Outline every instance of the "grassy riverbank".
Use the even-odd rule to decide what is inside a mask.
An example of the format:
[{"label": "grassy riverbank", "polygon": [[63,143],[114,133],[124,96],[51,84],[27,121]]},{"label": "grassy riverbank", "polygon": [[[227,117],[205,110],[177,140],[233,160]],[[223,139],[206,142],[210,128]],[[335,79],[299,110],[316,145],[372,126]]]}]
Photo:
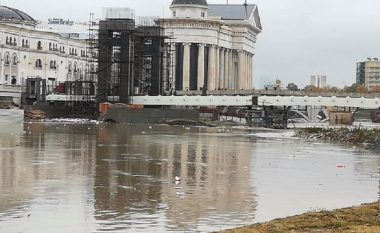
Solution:
[{"label": "grassy riverbank", "polygon": [[318,233],[380,233],[380,202],[374,202],[376,203],[361,205],[363,206],[342,209],[331,211],[325,211],[311,212],[297,216],[274,220],[270,222],[252,225],[247,227],[224,231],[222,233]]}]

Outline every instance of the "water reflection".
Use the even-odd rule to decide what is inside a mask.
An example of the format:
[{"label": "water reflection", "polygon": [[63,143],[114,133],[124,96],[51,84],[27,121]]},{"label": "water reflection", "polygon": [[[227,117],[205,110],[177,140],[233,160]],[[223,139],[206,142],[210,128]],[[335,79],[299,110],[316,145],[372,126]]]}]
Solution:
[{"label": "water reflection", "polygon": [[[147,126],[125,126],[109,125],[108,127],[100,128],[98,134],[98,146],[96,160],[95,191],[95,199],[96,219],[104,221],[103,230],[111,230],[108,221],[120,218],[124,220],[113,226],[119,229],[127,229],[133,225],[139,224],[144,225],[148,224],[152,227],[157,227],[162,223],[158,215],[152,219],[153,215],[157,213],[164,213],[168,223],[168,228],[172,230],[197,228],[203,217],[220,224],[226,219],[218,219],[217,216],[229,215],[233,219],[235,215],[238,220],[252,221],[252,213],[254,213],[255,204],[251,189],[249,168],[241,169],[250,163],[250,146],[241,147],[231,138],[203,136],[195,132],[188,132],[181,127],[172,129],[163,135],[159,125],[157,131],[147,129]],[[150,215],[150,218],[143,220],[146,214]],[[239,153],[235,152],[239,146]]]},{"label": "water reflection", "polygon": [[[139,125],[99,124],[76,124],[34,123],[28,124],[0,125],[0,232],[14,233],[23,232],[33,233],[50,232],[128,232],[209,231],[229,228],[306,211],[311,207],[332,208],[372,201],[377,196],[379,180],[378,172],[380,159],[376,155],[365,152],[355,152],[351,149],[298,140],[257,138],[250,132],[241,130],[228,132],[218,129]],[[343,162],[347,167],[341,171],[335,167]]]}]

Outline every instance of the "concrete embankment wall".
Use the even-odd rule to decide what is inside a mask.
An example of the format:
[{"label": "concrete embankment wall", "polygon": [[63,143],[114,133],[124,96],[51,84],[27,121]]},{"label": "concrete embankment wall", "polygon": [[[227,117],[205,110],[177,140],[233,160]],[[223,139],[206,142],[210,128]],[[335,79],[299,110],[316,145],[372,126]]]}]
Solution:
[{"label": "concrete embankment wall", "polygon": [[172,120],[177,120],[192,121],[199,122],[199,114],[198,110],[182,109],[138,109],[116,108],[111,108],[104,114],[103,119],[104,121],[108,121],[120,123],[130,123],[145,124],[149,123],[152,124],[156,124],[165,123]]},{"label": "concrete embankment wall", "polygon": [[39,104],[35,106],[25,106],[25,109],[37,109],[42,111],[46,113],[47,118],[86,118],[95,119],[97,118],[97,114],[95,112],[91,112],[91,113],[85,111],[83,106],[69,107],[71,106],[55,105]]}]

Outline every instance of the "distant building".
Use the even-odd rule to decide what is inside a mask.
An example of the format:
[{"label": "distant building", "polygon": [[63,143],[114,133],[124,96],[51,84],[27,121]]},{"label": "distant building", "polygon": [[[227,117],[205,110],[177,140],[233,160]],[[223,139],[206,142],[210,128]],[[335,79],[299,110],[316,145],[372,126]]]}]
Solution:
[{"label": "distant building", "polygon": [[310,85],[311,85],[318,88],[326,88],[327,86],[327,81],[325,80],[327,80],[326,76],[322,75],[312,75],[310,81]]},{"label": "distant building", "polygon": [[21,93],[24,88],[29,91],[24,100],[31,103],[37,100],[39,95],[44,89],[47,93],[54,92],[57,86],[61,83],[83,79],[87,68],[86,57],[86,41],[79,39],[71,39],[63,36],[59,33],[48,31],[44,31],[37,28],[37,21],[25,13],[16,9],[4,6],[0,6],[0,98],[8,98],[15,103],[21,104]]},{"label": "distant building", "polygon": [[283,85],[281,80],[277,79],[276,80],[266,85],[265,86],[265,90],[272,90],[276,91],[281,90],[283,89]]},{"label": "distant building", "polygon": [[257,36],[262,30],[258,9],[257,5],[229,4],[207,4],[206,0],[173,0],[170,8],[172,17],[164,19],[158,19],[158,24],[165,29],[166,36],[171,38],[171,46],[173,53],[173,72],[171,76],[174,84],[172,88],[178,91],[213,90],[224,89],[231,90],[252,89],[253,81],[253,57],[255,53],[255,47]]},{"label": "distant building", "polygon": [[380,61],[376,58],[372,59],[368,59],[367,61],[357,63],[356,82],[359,85],[363,85],[370,90],[376,87],[376,86],[380,86]]}]

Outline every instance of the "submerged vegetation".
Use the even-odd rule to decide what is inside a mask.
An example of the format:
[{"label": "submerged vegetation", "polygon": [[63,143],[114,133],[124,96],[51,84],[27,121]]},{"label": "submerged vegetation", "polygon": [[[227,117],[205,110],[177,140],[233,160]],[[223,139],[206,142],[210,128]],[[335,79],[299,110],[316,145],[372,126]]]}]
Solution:
[{"label": "submerged vegetation", "polygon": [[314,233],[318,232],[329,233],[371,233],[380,232],[380,202],[376,202],[371,204],[366,204],[361,206],[331,211],[324,211],[326,210],[311,212],[297,216],[274,220],[270,222],[252,225],[247,227],[224,231],[222,233]]}]

